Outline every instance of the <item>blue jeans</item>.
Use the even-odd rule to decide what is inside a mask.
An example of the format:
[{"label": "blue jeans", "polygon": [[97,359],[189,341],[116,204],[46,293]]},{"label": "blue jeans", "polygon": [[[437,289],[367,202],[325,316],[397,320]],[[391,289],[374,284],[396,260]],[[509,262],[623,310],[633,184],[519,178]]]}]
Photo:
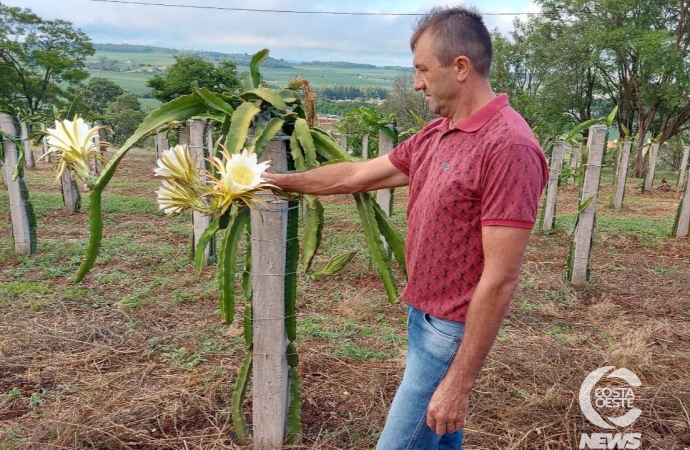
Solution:
[{"label": "blue jeans", "polygon": [[426,419],[428,405],[436,388],[447,372],[458,349],[464,332],[464,324],[438,319],[410,306],[408,310],[408,348],[403,379],[393,400],[385,426],[376,448],[378,450],[429,450],[433,449],[458,450],[462,448],[463,434],[461,430],[441,436],[427,426]]}]

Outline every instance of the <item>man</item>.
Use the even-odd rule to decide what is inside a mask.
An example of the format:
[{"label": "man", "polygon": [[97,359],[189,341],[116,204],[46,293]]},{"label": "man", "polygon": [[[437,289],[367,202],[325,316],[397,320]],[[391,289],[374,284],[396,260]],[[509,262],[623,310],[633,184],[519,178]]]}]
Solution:
[{"label": "man", "polygon": [[272,183],[286,191],[319,194],[350,193],[410,185],[407,215],[406,261],[409,279],[401,298],[408,303],[408,349],[403,379],[394,399],[377,449],[461,449],[470,391],[497,334],[518,282],[521,260],[536,218],[540,194],[547,181],[547,163],[527,123],[508,105],[507,95],[495,95],[488,80],[492,54],[491,39],[481,17],[472,8],[435,8],[417,22],[411,41],[415,71],[414,89],[423,91],[430,109],[440,116],[389,154],[366,162],[330,165],[299,174],[264,174]]}]

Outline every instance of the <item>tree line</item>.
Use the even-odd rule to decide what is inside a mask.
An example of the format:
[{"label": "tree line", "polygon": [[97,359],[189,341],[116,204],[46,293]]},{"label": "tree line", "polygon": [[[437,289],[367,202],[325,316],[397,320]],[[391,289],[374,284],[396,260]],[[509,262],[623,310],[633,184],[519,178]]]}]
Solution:
[{"label": "tree line", "polygon": [[646,163],[645,144],[650,138],[661,144],[687,133],[690,128],[690,13],[688,0],[657,0],[653,2],[642,2],[635,0],[537,0],[544,14],[531,16],[526,20],[515,20],[513,31],[505,36],[494,30],[493,37],[495,54],[492,81],[495,90],[509,93],[512,103],[526,118],[538,134],[556,136],[579,123],[605,115],[618,105],[617,124],[621,136],[635,136],[638,151],[635,163],[635,176],[642,176]]},{"label": "tree line", "polygon": [[387,98],[389,93],[388,89],[382,87],[364,86],[347,86],[338,84],[336,85],[318,86],[313,88],[314,93],[318,96],[331,100],[367,100],[383,100]]},{"label": "tree line", "polygon": [[[212,51],[194,50],[182,50],[171,48],[150,46],[146,45],[120,44],[98,44],[92,44],[97,51],[132,53],[151,53],[155,52],[162,53],[166,53],[182,57],[186,57],[190,56],[215,61],[230,60],[234,61],[237,65],[249,66],[252,55],[245,53],[240,54],[236,53],[228,53]],[[282,59],[277,59],[269,56],[262,64],[264,67],[277,68],[284,68],[291,69],[295,67]]]}]

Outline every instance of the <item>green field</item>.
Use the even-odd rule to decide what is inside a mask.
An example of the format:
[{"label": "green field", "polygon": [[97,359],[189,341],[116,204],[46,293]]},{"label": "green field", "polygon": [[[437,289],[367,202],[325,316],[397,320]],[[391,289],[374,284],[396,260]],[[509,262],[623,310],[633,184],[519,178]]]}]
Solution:
[{"label": "green field", "polygon": [[[290,78],[300,74],[301,78],[309,80],[313,86],[334,85],[361,86],[392,87],[393,80],[400,74],[397,70],[377,69],[352,69],[338,68],[310,65],[295,65],[293,69],[281,69],[265,68],[261,69],[262,76],[268,82],[284,86]],[[238,71],[243,72],[248,72],[250,67],[242,66],[238,66]]]},{"label": "green field", "polygon": [[[290,79],[298,75],[302,78],[309,80],[312,86],[337,85],[358,86],[392,87],[393,81],[400,74],[399,70],[378,68],[338,68],[314,65],[295,65],[294,69],[272,68],[262,68],[261,73],[266,82],[274,86],[285,86]],[[150,67],[170,66],[174,61],[173,54],[160,52],[142,53],[112,52],[99,51],[85,61],[89,63],[96,62],[102,57],[119,61],[147,65],[137,70],[145,70]],[[131,72],[121,72],[87,69],[92,76],[104,77],[116,83],[126,90],[138,95],[150,92],[145,83],[153,73]],[[161,103],[153,99],[139,99],[144,107],[155,107]],[[237,66],[238,73],[249,72],[249,66]]]},{"label": "green field", "polygon": [[97,62],[102,57],[104,57],[124,62],[129,61],[142,64],[148,64],[154,66],[170,66],[174,61],[173,54],[160,52],[139,53],[129,52],[115,52],[97,51],[94,55],[87,58],[85,62]]},{"label": "green field", "polygon": [[116,83],[125,90],[129,91],[135,94],[141,94],[149,92],[149,88],[146,86],[146,82],[151,76],[151,75],[140,73],[116,72],[90,69],[89,72],[93,77],[104,77]]}]

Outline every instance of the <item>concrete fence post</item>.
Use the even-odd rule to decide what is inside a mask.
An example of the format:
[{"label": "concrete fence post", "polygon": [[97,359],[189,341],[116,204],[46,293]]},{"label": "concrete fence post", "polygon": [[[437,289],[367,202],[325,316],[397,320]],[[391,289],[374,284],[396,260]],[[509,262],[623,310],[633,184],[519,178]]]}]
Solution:
[{"label": "concrete fence post", "polygon": [[[253,427],[254,449],[281,449],[286,432],[286,421],[289,402],[289,379],[286,354],[287,338],[285,324],[285,270],[288,215],[288,202],[275,196],[271,193],[261,194],[268,207],[262,206],[260,211],[251,211],[252,259],[252,283],[253,297],[252,301],[253,327]],[[271,141],[262,154],[258,161],[271,160],[273,170],[282,171],[288,170],[287,157],[288,140],[277,138]]]},{"label": "concrete fence post", "polygon": [[589,278],[589,261],[592,244],[596,210],[603,156],[606,143],[606,125],[597,125],[590,128],[588,140],[588,155],[581,196],[579,212],[569,264],[569,279],[572,284],[579,284],[586,282]]},{"label": "concrete fence post", "polygon": [[542,230],[549,231],[553,229],[555,222],[556,201],[558,190],[560,176],[562,168],[565,149],[565,141],[558,141],[554,143],[549,173],[549,179],[546,190],[546,201],[543,214],[542,223]]},{"label": "concrete fence post", "polygon": [[[19,153],[16,143],[3,137],[2,142],[4,157],[4,162],[2,166],[3,176],[8,188],[8,192],[14,249],[17,254],[30,255],[36,251],[36,239],[35,220],[32,206],[29,200],[28,186],[23,176],[12,177],[17,170],[19,162]],[[21,139],[21,132],[18,133],[17,124],[14,117],[4,113],[0,113],[0,130],[7,135],[19,140]]]}]

